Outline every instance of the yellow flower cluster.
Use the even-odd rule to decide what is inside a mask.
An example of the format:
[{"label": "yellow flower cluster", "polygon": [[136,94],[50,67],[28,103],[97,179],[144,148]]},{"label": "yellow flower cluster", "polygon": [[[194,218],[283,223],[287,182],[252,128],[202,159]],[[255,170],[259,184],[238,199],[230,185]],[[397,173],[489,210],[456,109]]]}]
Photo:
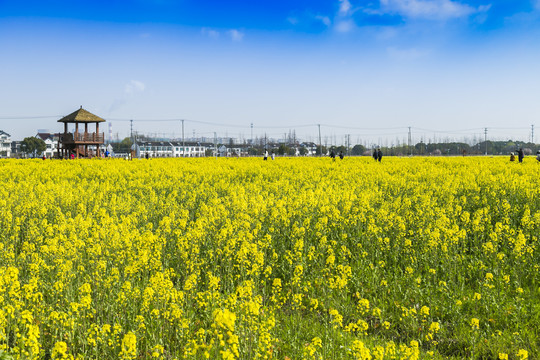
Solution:
[{"label": "yellow flower cluster", "polygon": [[502,158],[389,158],[380,164],[368,158],[348,158],[335,162],[320,158],[280,158],[269,163],[256,159],[187,159],[44,161],[0,160],[0,353],[16,359],[357,359],[480,358],[540,358],[538,323],[540,276],[540,180],[537,163],[513,164]]}]

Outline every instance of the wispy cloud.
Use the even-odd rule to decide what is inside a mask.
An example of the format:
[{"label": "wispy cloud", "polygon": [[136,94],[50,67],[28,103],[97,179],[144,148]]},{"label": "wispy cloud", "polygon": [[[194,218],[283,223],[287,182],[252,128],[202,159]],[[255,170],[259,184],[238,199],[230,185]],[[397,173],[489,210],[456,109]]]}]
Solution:
[{"label": "wispy cloud", "polygon": [[332,23],[331,19],[328,16],[316,15],[315,18],[316,19],[321,21],[325,26],[330,27]]},{"label": "wispy cloud", "polygon": [[334,26],[335,31],[342,33],[347,33],[353,30],[356,26],[353,20],[351,19],[342,19],[338,21],[337,21]]},{"label": "wispy cloud", "polygon": [[215,39],[219,38],[220,34],[218,31],[208,28],[205,27],[201,29],[201,33],[205,36]]},{"label": "wispy cloud", "polygon": [[120,108],[127,103],[132,99],[138,94],[144,92],[146,86],[143,82],[136,80],[131,80],[124,86],[124,90],[121,96],[118,97],[114,100],[109,109],[109,112],[112,112]]},{"label": "wispy cloud", "polygon": [[352,7],[350,1],[348,0],[339,0],[340,3],[339,8],[339,15],[344,16],[349,15],[350,12]]},{"label": "wispy cloud", "polygon": [[299,21],[298,17],[291,16],[287,18],[287,22],[288,22],[293,25],[297,25],[299,22]]},{"label": "wispy cloud", "polygon": [[201,30],[201,34],[212,39],[216,39],[220,38],[222,34],[225,38],[229,37],[232,41],[237,42],[241,42],[245,36],[244,32],[241,31],[236,29],[224,30],[221,31],[210,28],[204,27]]},{"label": "wispy cloud", "polygon": [[144,91],[146,86],[143,82],[136,80],[131,80],[130,82],[125,85],[125,88],[124,92],[127,96],[131,96],[137,93],[142,92]]},{"label": "wispy cloud", "polygon": [[390,57],[399,60],[416,60],[423,57],[427,56],[430,52],[426,50],[421,50],[414,48],[407,48],[407,49],[392,47],[387,47],[387,52]]},{"label": "wispy cloud", "polygon": [[391,13],[398,14],[407,18],[413,18],[437,20],[443,20],[455,18],[464,18],[477,13],[486,12],[490,9],[491,5],[484,5],[477,7],[473,7],[469,5],[449,0],[380,0],[381,10],[385,13]]},{"label": "wispy cloud", "polygon": [[228,34],[233,41],[238,42],[242,41],[244,37],[244,33],[236,29],[233,29],[228,31]]}]

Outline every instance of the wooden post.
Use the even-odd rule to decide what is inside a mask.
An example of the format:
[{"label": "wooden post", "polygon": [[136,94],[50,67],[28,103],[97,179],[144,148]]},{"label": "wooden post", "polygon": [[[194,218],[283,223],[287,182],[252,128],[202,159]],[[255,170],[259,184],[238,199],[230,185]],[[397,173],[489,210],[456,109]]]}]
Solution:
[{"label": "wooden post", "polygon": [[[83,139],[83,141],[87,142],[88,140],[88,124],[89,123],[85,122],[85,131]],[[85,145],[84,149],[85,153],[85,157],[88,157],[88,145]]]},{"label": "wooden post", "polygon": [[76,121],[75,125],[74,142],[75,142],[76,150],[76,158],[79,159],[79,146],[77,144],[78,128],[78,124]]},{"label": "wooden post", "polygon": [[95,137],[94,141],[98,143],[96,146],[97,146],[97,155],[100,159],[101,157],[100,148],[99,128],[99,122],[96,122],[96,130]]}]

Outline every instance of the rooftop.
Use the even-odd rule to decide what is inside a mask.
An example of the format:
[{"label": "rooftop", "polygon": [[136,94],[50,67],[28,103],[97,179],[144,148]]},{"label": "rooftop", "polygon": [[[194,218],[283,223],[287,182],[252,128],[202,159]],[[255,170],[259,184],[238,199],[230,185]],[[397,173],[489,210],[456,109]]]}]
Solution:
[{"label": "rooftop", "polygon": [[97,116],[82,108],[82,106],[77,110],[57,121],[59,122],[68,123],[91,123],[106,122],[103,118]]}]

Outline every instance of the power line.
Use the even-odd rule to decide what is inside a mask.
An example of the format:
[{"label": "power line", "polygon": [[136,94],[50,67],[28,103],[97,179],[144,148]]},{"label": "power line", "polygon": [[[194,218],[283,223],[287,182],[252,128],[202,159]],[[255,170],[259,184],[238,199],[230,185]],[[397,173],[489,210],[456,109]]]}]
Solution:
[{"label": "power line", "polygon": [[4,117],[0,117],[0,120],[24,120],[29,119],[27,120],[34,119],[54,118],[61,118],[65,115],[53,115],[49,116],[20,116]]}]

